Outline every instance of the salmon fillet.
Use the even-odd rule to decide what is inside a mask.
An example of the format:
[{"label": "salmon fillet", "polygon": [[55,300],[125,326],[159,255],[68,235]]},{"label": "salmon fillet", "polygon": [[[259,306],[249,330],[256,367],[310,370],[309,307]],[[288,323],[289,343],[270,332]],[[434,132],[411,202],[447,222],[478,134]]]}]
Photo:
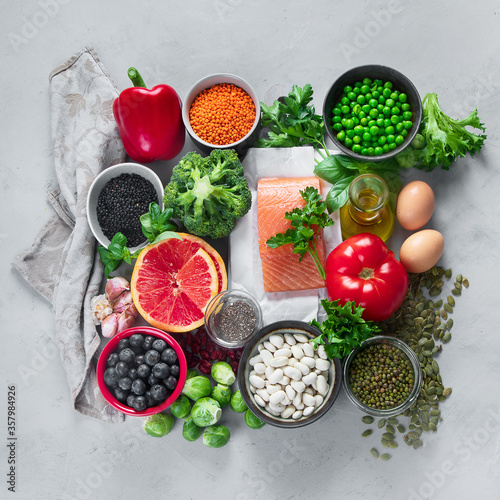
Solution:
[{"label": "salmon fillet", "polygon": [[[257,214],[259,251],[262,265],[264,288],[266,292],[294,291],[321,288],[325,286],[325,282],[320,276],[311,256],[308,252],[299,264],[299,255],[293,253],[293,244],[288,244],[274,249],[267,246],[266,241],[278,233],[284,233],[290,226],[290,221],[284,218],[286,212],[290,211],[297,207],[302,207],[306,204],[299,192],[310,186],[316,187],[320,193],[320,181],[316,176],[299,178],[260,178],[257,187]],[[321,229],[317,244],[317,250],[321,262],[324,267],[326,249]]]}]

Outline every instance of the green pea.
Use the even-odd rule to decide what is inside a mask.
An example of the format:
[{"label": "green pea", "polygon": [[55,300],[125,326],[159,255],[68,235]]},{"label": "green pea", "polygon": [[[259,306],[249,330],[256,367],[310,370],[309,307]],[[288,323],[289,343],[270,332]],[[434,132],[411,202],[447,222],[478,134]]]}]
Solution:
[{"label": "green pea", "polygon": [[347,130],[346,131],[346,136],[351,139],[356,135],[356,134],[353,129],[349,129]]},{"label": "green pea", "polygon": [[339,115],[341,114],[341,110],[340,107],[336,106],[337,107],[334,107],[332,111],[333,115]]},{"label": "green pea", "polygon": [[389,145],[393,143],[394,143],[395,139],[395,136],[393,134],[389,134],[388,136],[387,134],[387,142]]},{"label": "green pea", "polygon": [[389,98],[391,94],[391,90],[388,88],[384,88],[382,92],[382,94],[385,98]]},{"label": "green pea", "polygon": [[380,146],[384,146],[382,145],[386,144],[387,140],[386,136],[382,135],[378,138],[378,141],[377,141]]},{"label": "green pea", "polygon": [[362,86],[362,82],[356,82],[354,85],[355,89],[356,87],[359,88]]},{"label": "green pea", "polygon": [[398,98],[401,103],[406,103],[407,101],[407,95],[405,93],[401,93]]},{"label": "green pea", "polygon": [[400,122],[401,120],[401,119],[398,115],[394,114],[390,117],[391,121],[394,125]]},{"label": "green pea", "polygon": [[395,138],[395,143],[398,145],[402,144],[404,141],[404,137],[401,135],[397,135]]},{"label": "green pea", "polygon": [[389,145],[390,150],[392,150],[396,149],[398,145],[394,142]]},{"label": "green pea", "polygon": [[399,97],[399,93],[396,91],[395,91],[391,93],[390,98],[396,101],[400,99],[398,99]]},{"label": "green pea", "polygon": [[347,137],[346,136],[344,143],[346,147],[351,148],[353,146],[353,142],[351,138]]},{"label": "green pea", "polygon": [[362,117],[361,119],[360,117],[360,125],[365,126],[368,124],[368,119],[366,117]]},{"label": "green pea", "polygon": [[343,105],[341,108],[341,110],[342,114],[346,114],[350,112],[350,107],[346,105]]},{"label": "green pea", "polygon": [[383,148],[384,153],[388,153],[391,149],[390,150],[390,146],[389,144],[385,144],[384,143]]},{"label": "green pea", "polygon": [[367,104],[363,105],[362,109],[365,113],[369,114],[369,113],[372,108]]},{"label": "green pea", "polygon": [[358,144],[354,144],[352,148],[352,151],[356,153],[360,154],[362,149],[360,145]]},{"label": "green pea", "polygon": [[384,104],[386,99],[383,95],[379,95],[378,100],[379,104],[383,104],[382,105]]},{"label": "green pea", "polygon": [[403,111],[402,115],[404,120],[411,120],[412,116],[413,116],[411,111]]},{"label": "green pea", "polygon": [[350,101],[347,97],[342,97],[340,102],[341,102],[342,105],[348,105]]},{"label": "green pea", "polygon": [[384,83],[384,88],[391,89],[393,88],[393,86],[392,82],[389,81]]},{"label": "green pea", "polygon": [[356,96],[359,95],[360,91],[360,88],[358,87],[354,87],[352,91],[353,91]]},{"label": "green pea", "polygon": [[401,112],[400,108],[396,106],[395,106],[391,108],[391,114],[394,115],[399,115]]},{"label": "green pea", "polygon": [[332,123],[340,123],[341,121],[341,117],[337,115],[335,115],[332,120]]},{"label": "green pea", "polygon": [[402,122],[404,129],[408,130],[412,128],[413,124],[411,121],[406,121],[406,120]]},{"label": "green pea", "polygon": [[369,114],[371,118],[377,118],[379,114],[379,110],[378,110],[374,108],[372,109],[371,109]]},{"label": "green pea", "polygon": [[362,139],[359,135],[355,135],[352,139],[355,144],[360,144],[362,140]]},{"label": "green pea", "polygon": [[379,156],[383,154],[383,149],[379,146],[378,146],[374,148],[374,152],[375,156]]},{"label": "green pea", "polygon": [[394,99],[388,98],[385,103],[387,107],[391,108],[394,107],[395,103]]},{"label": "green pea", "polygon": [[372,79],[368,77],[365,77],[362,81],[363,84],[366,85],[370,85],[372,83]]},{"label": "green pea", "polygon": [[395,131],[394,126],[390,125],[385,128],[385,133],[386,135],[390,135],[394,134]]},{"label": "green pea", "polygon": [[346,94],[352,91],[354,89],[350,86],[345,86],[344,89],[344,91]]},{"label": "green pea", "polygon": [[361,154],[363,155],[367,155],[367,153],[368,149],[366,147],[362,147],[361,150]]},{"label": "green pea", "polygon": [[400,132],[404,129],[403,124],[404,123],[400,122],[396,124],[395,127],[396,132]]},{"label": "green pea", "polygon": [[391,114],[391,108],[388,106],[384,106],[382,112],[383,114],[387,116]]},{"label": "green pea", "polygon": [[380,128],[383,129],[384,127],[384,120],[382,118],[378,118],[376,121],[376,125]]},{"label": "green pea", "polygon": [[379,134],[379,127],[375,125],[374,125],[370,127],[370,134],[373,136],[375,136]]},{"label": "green pea", "polygon": [[368,103],[372,108],[376,108],[378,104],[378,101],[372,98],[373,99],[370,99]]},{"label": "green pea", "polygon": [[352,101],[355,100],[356,100],[357,96],[355,92],[351,91],[350,90],[347,94],[347,98]]},{"label": "green pea", "polygon": [[369,147],[368,149],[367,147],[367,155],[369,156],[373,156],[374,154],[374,149],[373,147]]},{"label": "green pea", "polygon": [[371,134],[367,132],[365,132],[362,137],[363,141],[370,141],[371,139]]},{"label": "green pea", "polygon": [[354,121],[353,123],[352,119],[347,119],[345,125],[346,128],[348,129],[352,129],[354,126]]},{"label": "green pea", "polygon": [[342,142],[344,141],[346,136],[345,137],[345,133],[342,129],[340,132],[338,132],[337,136],[336,136],[338,140]]},{"label": "green pea", "polygon": [[356,100],[358,104],[363,105],[365,104],[366,100],[365,96],[363,94],[359,94],[361,95],[358,95]]},{"label": "green pea", "polygon": [[406,138],[408,134],[408,130],[404,129],[401,131],[401,135]]},{"label": "green pea", "polygon": [[355,115],[353,118],[352,116],[352,120],[354,124],[354,125],[358,125],[359,124],[359,120]]},{"label": "green pea", "polygon": [[372,90],[372,95],[373,99],[377,99],[378,100],[380,96],[381,95],[379,91],[375,90],[373,92]]},{"label": "green pea", "polygon": [[332,127],[333,130],[339,132],[343,128],[342,124],[337,122],[338,123],[334,123]]},{"label": "green pea", "polygon": [[404,111],[408,111],[412,108],[411,107],[409,103],[404,103],[401,105],[401,109]]},{"label": "green pea", "polygon": [[362,94],[366,94],[369,93],[370,89],[368,85],[364,84],[363,84],[360,89]]}]

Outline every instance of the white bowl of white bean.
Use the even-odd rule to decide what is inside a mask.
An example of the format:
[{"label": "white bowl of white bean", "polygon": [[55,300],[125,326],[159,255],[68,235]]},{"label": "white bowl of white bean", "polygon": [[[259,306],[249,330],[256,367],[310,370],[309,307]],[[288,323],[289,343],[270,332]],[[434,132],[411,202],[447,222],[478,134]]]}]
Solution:
[{"label": "white bowl of white bean", "polygon": [[266,326],[247,344],[241,356],[238,383],[243,399],[252,413],[263,421],[274,426],[286,428],[294,428],[307,425],[321,418],[332,406],[340,390],[342,382],[342,372],[340,359],[329,360],[322,347],[315,349],[310,340],[321,333],[318,329],[303,321],[279,321]]}]

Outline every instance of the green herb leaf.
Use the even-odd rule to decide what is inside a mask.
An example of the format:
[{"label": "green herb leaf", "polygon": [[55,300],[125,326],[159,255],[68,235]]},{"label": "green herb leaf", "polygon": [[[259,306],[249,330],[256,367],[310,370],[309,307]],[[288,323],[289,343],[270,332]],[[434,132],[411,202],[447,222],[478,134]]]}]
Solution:
[{"label": "green herb leaf", "polygon": [[316,188],[312,186],[308,186],[300,193],[306,204],[303,208],[294,208],[291,212],[286,212],[285,218],[291,222],[291,227],[284,233],[279,233],[267,240],[266,244],[271,248],[275,248],[287,244],[294,244],[293,252],[299,255],[301,261],[308,252],[313,259],[320,275],[325,280],[326,274],[318,256],[316,244],[319,233],[319,229],[333,225],[335,223],[326,212],[326,204]]},{"label": "green herb leaf", "polygon": [[373,321],[367,321],[362,318],[363,307],[356,305],[354,301],[349,301],[340,307],[338,299],[332,302],[324,298],[321,303],[327,315],[327,319],[321,324],[316,320],[311,321],[312,325],[317,327],[323,333],[311,341],[316,349],[319,345],[323,345],[327,354],[331,358],[342,358],[346,356],[364,341],[380,331],[380,329]]},{"label": "green herb leaf", "polygon": [[148,239],[150,243],[154,242],[157,237],[162,233],[166,231],[176,231],[178,228],[177,224],[171,219],[173,216],[173,208],[167,208],[162,212],[158,204],[154,202],[150,203],[148,213],[142,215],[140,218],[143,233]]}]

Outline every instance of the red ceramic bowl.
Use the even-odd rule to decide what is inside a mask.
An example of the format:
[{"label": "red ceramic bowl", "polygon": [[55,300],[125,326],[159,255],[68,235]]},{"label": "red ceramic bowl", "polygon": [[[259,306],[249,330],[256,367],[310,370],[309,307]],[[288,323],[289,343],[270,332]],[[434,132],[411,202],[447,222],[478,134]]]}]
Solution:
[{"label": "red ceramic bowl", "polygon": [[[155,328],[146,326],[144,327],[136,327],[125,330],[111,338],[104,348],[98,360],[96,373],[98,385],[104,397],[109,404],[124,414],[141,417],[156,414],[166,409],[177,399],[181,392],[185,383],[187,374],[187,364],[184,352],[175,339],[165,332]],[[106,369],[106,362],[110,354],[117,349],[119,341],[137,333],[149,335],[165,340],[175,351],[179,362],[180,372],[177,386],[169,397],[162,403],[154,407],[151,407],[141,412],[137,411],[116,399],[107,387],[104,381],[104,373]]]}]

